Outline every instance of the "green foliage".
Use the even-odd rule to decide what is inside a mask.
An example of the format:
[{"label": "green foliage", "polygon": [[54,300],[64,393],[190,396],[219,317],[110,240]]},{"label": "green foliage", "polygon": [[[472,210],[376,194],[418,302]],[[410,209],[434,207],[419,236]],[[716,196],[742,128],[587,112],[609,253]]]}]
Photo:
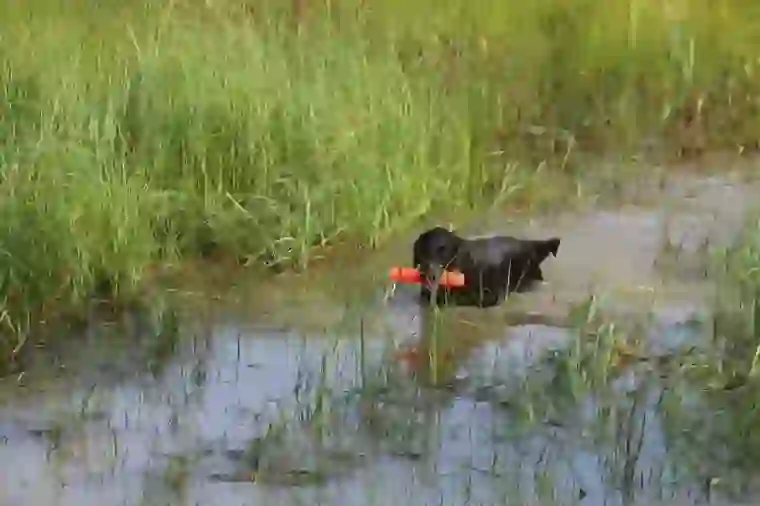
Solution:
[{"label": "green foliage", "polygon": [[9,2],[0,8],[0,184],[3,321],[17,333],[56,301],[75,306],[100,289],[111,295],[132,295],[152,265],[214,250],[271,263],[306,264],[314,248],[336,240],[373,245],[439,207],[472,208],[517,188],[537,188],[520,179],[541,177],[511,167],[571,166],[575,152],[638,151],[653,138],[664,139],[667,150],[718,147],[752,147],[759,136],[756,17],[750,14],[755,5],[728,0],[667,2],[635,0],[604,4],[587,0],[554,0],[542,2],[450,1],[240,2],[210,1],[189,7],[174,2],[45,2]]}]

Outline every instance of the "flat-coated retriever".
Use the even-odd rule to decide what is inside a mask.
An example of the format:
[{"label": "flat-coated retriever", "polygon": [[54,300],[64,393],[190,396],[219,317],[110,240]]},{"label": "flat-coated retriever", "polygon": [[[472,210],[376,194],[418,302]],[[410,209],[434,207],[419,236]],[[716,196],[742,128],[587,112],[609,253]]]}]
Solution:
[{"label": "flat-coated retriever", "polygon": [[544,240],[529,240],[506,236],[466,239],[442,227],[436,227],[422,233],[416,240],[413,247],[413,265],[419,269],[422,276],[420,296],[424,302],[430,303],[433,290],[444,269],[461,271],[465,278],[465,285],[460,287],[437,286],[436,305],[449,304],[485,307],[499,305],[509,293],[524,291],[537,281],[544,281],[540,265],[551,253],[555,258],[561,241],[557,237]]}]

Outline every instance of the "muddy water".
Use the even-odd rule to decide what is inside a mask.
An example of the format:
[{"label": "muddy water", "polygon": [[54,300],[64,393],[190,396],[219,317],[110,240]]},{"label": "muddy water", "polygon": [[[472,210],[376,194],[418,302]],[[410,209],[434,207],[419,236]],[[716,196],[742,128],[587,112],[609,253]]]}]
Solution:
[{"label": "muddy water", "polygon": [[642,340],[664,349],[699,338],[698,316],[709,310],[712,286],[705,274],[706,247],[724,244],[737,234],[760,186],[742,176],[705,177],[694,174],[672,174],[662,181],[639,183],[621,204],[600,204],[534,218],[491,215],[466,229],[474,233],[511,232],[538,236],[559,234],[563,240],[558,257],[545,262],[546,283],[533,293],[512,297],[503,307],[486,310],[450,309],[431,316],[413,304],[413,290],[400,286],[391,294],[382,277],[388,264],[409,261],[406,243],[349,268],[336,268],[318,275],[264,284],[238,279],[225,304],[213,305],[197,293],[194,303],[168,304],[166,309],[95,327],[65,347],[46,352],[40,364],[0,385],[0,505],[309,504],[673,504],[752,502],[756,475],[733,465],[743,444],[716,429],[717,424],[688,425],[694,419],[709,420],[713,407],[699,395],[700,387],[668,376],[650,362],[623,368],[614,328],[579,341],[569,314],[595,294],[594,308],[612,313],[620,321],[648,320]]}]

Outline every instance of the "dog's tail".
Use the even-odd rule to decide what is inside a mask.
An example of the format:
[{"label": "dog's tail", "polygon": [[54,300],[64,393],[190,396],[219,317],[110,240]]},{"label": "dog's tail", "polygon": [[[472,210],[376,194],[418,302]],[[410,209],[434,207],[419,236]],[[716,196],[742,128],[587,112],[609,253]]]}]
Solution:
[{"label": "dog's tail", "polygon": [[536,241],[536,251],[538,258],[542,261],[550,255],[556,257],[557,255],[561,240],[560,238],[554,237],[549,239],[540,241]]}]

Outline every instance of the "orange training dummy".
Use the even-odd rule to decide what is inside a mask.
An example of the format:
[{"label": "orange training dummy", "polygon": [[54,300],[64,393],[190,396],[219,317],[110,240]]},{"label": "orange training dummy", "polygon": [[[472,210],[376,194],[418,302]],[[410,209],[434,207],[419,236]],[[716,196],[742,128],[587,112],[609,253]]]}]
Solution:
[{"label": "orange training dummy", "polygon": [[[392,267],[389,272],[389,276],[391,280],[396,282],[413,284],[422,282],[422,277],[418,269],[410,267]],[[440,283],[441,286],[456,287],[464,286],[465,282],[464,274],[456,271],[444,271]]]}]

